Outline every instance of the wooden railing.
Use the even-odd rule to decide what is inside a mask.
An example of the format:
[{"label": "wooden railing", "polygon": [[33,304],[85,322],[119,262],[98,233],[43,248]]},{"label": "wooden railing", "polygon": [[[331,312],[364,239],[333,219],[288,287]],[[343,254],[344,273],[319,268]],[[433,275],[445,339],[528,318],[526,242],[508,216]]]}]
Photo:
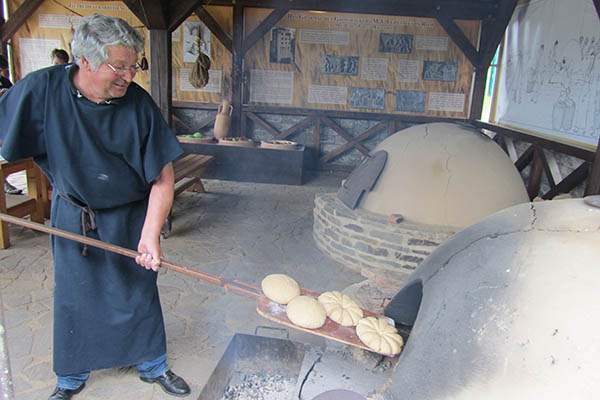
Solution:
[{"label": "wooden railing", "polygon": [[[582,183],[585,185],[585,195],[600,194],[600,157],[596,157],[596,151],[558,142],[516,130],[475,120],[428,117],[365,112],[358,112],[244,105],[242,111],[241,136],[253,137],[248,130],[249,121],[269,133],[275,139],[294,140],[294,136],[312,127],[312,143],[303,143],[314,155],[318,155],[313,164],[312,168],[352,171],[354,165],[336,165],[336,159],[350,151],[356,150],[365,156],[371,150],[364,143],[374,136],[383,132],[388,136],[413,124],[437,122],[455,122],[467,124],[482,130],[486,130],[511,158],[519,172],[531,166],[526,184],[530,200],[538,196],[544,199],[551,199],[561,193],[567,193]],[[264,114],[273,114],[293,116],[305,116],[301,120],[284,130],[277,128],[260,116]],[[580,160],[580,164],[564,178],[560,172],[551,152],[564,154]],[[323,127],[329,128],[346,142],[321,155],[321,134]],[[335,119],[375,120],[379,122],[362,132],[350,132],[336,123]],[[188,102],[174,102],[175,108],[191,108],[216,111],[217,105]],[[518,156],[514,146],[514,141],[528,143],[528,148]],[[215,116],[208,116],[202,120],[199,129],[207,127],[214,123]],[[543,174],[546,178],[550,189],[540,194]]]}]

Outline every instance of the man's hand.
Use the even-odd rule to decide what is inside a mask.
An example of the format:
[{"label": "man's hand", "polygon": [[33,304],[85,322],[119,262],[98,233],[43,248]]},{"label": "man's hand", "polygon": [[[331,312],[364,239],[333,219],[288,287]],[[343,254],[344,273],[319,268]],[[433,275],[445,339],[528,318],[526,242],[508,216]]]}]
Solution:
[{"label": "man's hand", "polygon": [[136,263],[148,270],[152,269],[155,273],[160,268],[160,264],[162,256],[162,252],[158,240],[146,240],[142,237],[138,245],[138,251],[140,254],[135,259]]}]

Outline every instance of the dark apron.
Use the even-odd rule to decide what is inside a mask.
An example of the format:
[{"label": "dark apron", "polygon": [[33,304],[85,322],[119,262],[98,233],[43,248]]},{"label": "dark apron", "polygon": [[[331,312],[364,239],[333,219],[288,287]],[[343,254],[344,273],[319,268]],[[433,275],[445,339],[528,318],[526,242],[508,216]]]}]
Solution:
[{"label": "dark apron", "polygon": [[[54,370],[57,375],[66,375],[104,368],[130,366],[154,359],[167,352],[164,325],[156,282],[157,273],[138,266],[133,259],[89,246],[86,257],[82,255],[83,245],[67,239],[52,236],[55,274],[54,303]],[[112,209],[94,210],[96,229],[87,231],[85,236],[136,250],[146,211],[148,201],[144,200]],[[52,203],[52,222],[55,227],[82,235],[81,209],[54,193]],[[126,220],[129,226],[123,226]]]}]

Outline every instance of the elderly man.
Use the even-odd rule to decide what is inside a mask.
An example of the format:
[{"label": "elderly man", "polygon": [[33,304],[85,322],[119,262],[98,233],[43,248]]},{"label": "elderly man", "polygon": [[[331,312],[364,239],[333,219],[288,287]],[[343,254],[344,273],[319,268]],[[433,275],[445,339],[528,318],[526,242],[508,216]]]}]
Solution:
[{"label": "elderly man", "polygon": [[125,247],[136,248],[140,254],[135,260],[54,236],[51,240],[55,273],[54,306],[54,370],[57,376],[57,387],[49,399],[69,399],[83,389],[91,370],[136,365],[142,381],[159,384],[166,393],[182,397],[191,393],[188,385],[167,367],[165,331],[156,280],[162,254],[159,242],[160,228],[172,204],[174,176],[171,162],[183,153],[178,143],[149,94],[132,81],[138,69],[137,56],[143,49],[143,36],[121,19],[94,14],[85,18],[74,34],[72,45],[73,65],[51,67],[30,73],[0,99],[0,132],[3,140],[2,155],[10,161],[31,156],[47,175],[53,186],[51,221],[53,226]]}]

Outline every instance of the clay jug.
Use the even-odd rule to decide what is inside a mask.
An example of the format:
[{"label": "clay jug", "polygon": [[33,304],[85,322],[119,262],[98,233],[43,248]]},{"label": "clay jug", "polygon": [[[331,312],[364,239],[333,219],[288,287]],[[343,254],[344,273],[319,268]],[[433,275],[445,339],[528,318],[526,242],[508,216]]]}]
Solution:
[{"label": "clay jug", "polygon": [[231,104],[228,100],[223,100],[222,104],[219,105],[217,114],[214,125],[214,136],[218,139],[223,138],[227,136],[229,132],[232,112],[233,108]]}]

